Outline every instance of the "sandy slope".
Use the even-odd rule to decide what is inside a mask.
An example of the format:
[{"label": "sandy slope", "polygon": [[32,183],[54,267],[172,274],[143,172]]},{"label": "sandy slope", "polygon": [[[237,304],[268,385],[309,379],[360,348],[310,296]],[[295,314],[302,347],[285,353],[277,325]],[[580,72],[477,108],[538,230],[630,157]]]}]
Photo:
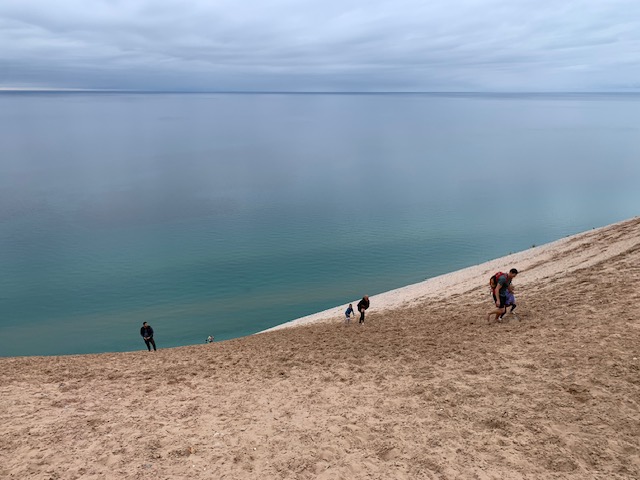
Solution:
[{"label": "sandy slope", "polygon": [[[585,244],[606,231],[622,225],[618,224],[582,234],[569,237],[547,244],[481,264],[429,279],[425,281],[390,291],[371,297],[371,301],[377,312],[401,309],[431,300],[436,300],[468,292],[478,287],[479,277],[489,277],[498,271],[506,271],[513,266],[526,273],[514,283],[526,288],[562,271],[568,272],[594,265],[600,261],[600,255],[613,256],[626,251],[640,239],[632,235],[627,238],[620,238],[614,243],[601,242],[600,250],[582,249],[576,247],[576,243]],[[342,319],[348,303],[356,305],[359,298],[340,306],[279,325],[265,331],[273,331],[300,325],[326,321],[336,321]]]},{"label": "sandy slope", "polygon": [[[311,478],[328,479],[479,478],[640,478],[640,219],[635,219],[373,298],[366,327],[323,322],[222,343],[146,352],[61,357],[0,359],[0,479]],[[488,272],[515,266],[523,272],[516,280],[520,319],[487,326],[483,316],[490,306],[485,286]]]}]

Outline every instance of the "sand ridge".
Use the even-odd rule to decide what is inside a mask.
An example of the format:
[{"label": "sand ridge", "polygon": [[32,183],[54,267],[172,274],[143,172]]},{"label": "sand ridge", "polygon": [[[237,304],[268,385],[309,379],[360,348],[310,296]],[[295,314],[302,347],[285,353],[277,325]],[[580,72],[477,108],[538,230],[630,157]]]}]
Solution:
[{"label": "sand ridge", "polygon": [[[625,222],[620,223],[571,236],[540,246],[436,277],[414,284],[385,292],[371,297],[372,304],[378,312],[401,309],[427,301],[460,294],[478,289],[479,278],[486,277],[487,279],[497,271],[506,271],[515,265],[523,274],[518,279],[517,284],[524,289],[531,285],[562,273],[570,274],[574,270],[587,267],[600,261],[604,258],[612,257],[625,251],[640,240],[634,234],[634,227]],[[278,325],[265,331],[273,331],[291,327],[325,321],[338,321],[344,319],[344,311],[348,303],[356,304],[360,299],[356,299],[339,306]],[[598,239],[597,246],[590,244],[593,239]]]},{"label": "sand ridge", "polygon": [[[0,359],[0,479],[210,479],[282,479],[599,478],[640,479],[640,287],[640,219],[634,219],[481,265],[439,280],[440,287],[411,298],[406,289],[399,308],[376,309],[375,297],[365,327],[333,320],[207,345],[114,354]],[[524,271],[515,281],[521,321],[508,317],[506,323],[487,325],[483,315],[491,306],[485,284],[490,270],[514,265]]]}]

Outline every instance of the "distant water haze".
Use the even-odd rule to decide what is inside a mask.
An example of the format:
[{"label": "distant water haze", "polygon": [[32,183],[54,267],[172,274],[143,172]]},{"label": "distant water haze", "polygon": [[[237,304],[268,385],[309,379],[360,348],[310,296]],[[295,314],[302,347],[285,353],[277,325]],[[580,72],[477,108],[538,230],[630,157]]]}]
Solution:
[{"label": "distant water haze", "polygon": [[220,340],[250,334],[307,314],[421,280],[638,214],[640,199],[640,94],[483,95],[439,94],[329,95],[46,93],[4,93],[0,95],[0,356],[122,351],[145,348],[138,331],[144,320],[154,327],[159,348],[204,342],[210,333]]}]

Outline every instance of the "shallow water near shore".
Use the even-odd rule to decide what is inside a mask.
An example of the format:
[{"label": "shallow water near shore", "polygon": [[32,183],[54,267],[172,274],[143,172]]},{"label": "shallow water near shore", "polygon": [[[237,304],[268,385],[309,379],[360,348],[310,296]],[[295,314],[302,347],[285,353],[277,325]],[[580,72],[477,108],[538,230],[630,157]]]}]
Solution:
[{"label": "shallow water near shore", "polygon": [[640,95],[446,95],[424,94],[376,95],[88,94],[4,94],[0,94],[0,356],[126,351],[145,347],[137,331],[144,320],[154,327],[159,348],[204,342],[210,333],[220,340],[250,334],[307,314],[424,279],[637,215],[640,203]]}]

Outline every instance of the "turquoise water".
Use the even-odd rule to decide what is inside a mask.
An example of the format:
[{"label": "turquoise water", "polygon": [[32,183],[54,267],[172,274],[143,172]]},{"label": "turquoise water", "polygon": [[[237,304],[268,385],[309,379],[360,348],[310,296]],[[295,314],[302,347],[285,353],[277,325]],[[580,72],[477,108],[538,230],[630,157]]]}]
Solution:
[{"label": "turquoise water", "polygon": [[124,351],[145,348],[138,332],[143,320],[153,325],[159,348],[204,342],[209,333],[221,340],[246,335],[362,296],[394,288],[639,214],[640,195],[640,95],[440,95],[434,94],[334,95],[2,93],[0,103],[0,356]]}]

